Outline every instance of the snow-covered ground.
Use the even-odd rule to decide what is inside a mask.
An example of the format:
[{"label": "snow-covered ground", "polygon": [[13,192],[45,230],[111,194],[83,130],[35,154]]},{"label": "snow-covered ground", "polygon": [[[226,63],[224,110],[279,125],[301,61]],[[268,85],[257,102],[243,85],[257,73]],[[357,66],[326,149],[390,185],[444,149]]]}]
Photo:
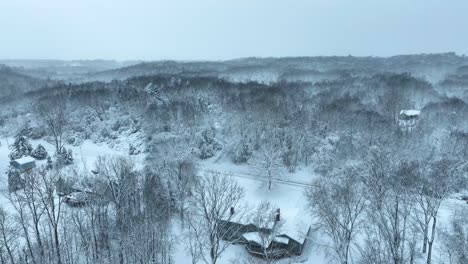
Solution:
[{"label": "snow-covered ground", "polygon": [[[296,182],[301,184],[275,183],[270,191],[263,181],[255,178],[251,168],[247,165],[235,165],[228,161],[211,158],[200,163],[201,174],[207,171],[217,171],[227,174],[232,175],[245,190],[245,201],[252,210],[262,201],[268,201],[275,206],[280,208],[284,221],[312,221],[307,208],[307,202],[304,196],[304,190],[313,178],[318,176],[309,168],[300,168],[294,173],[288,173],[285,178],[286,181]],[[86,164],[87,168],[91,169],[98,156],[109,155],[127,155],[124,151],[115,150],[104,144],[98,145],[86,140],[81,146],[69,147],[73,150],[75,161]],[[328,263],[324,254],[314,243],[326,243],[327,239],[316,230],[311,233],[313,243],[309,243],[302,256],[281,261],[285,263],[298,263],[323,264]],[[13,142],[12,138],[2,138],[0,142],[0,190],[4,191],[8,187],[5,172],[9,164],[8,155],[10,151],[7,145]],[[174,256],[175,263],[180,264],[191,263],[191,259],[186,248],[180,225],[175,223],[174,233],[177,235]],[[462,206],[467,206],[465,202],[454,199],[449,199],[442,204],[439,220],[439,230],[446,227],[450,220],[453,211]],[[224,264],[239,263],[241,259],[249,258],[246,250],[240,245],[234,245],[229,247],[222,257],[219,263]],[[30,140],[34,148],[39,144],[43,145],[50,155],[54,152],[54,146],[43,140]],[[136,164],[139,169],[143,166],[145,155],[133,156]],[[441,263],[442,257],[435,246],[434,259],[436,263]],[[0,202],[4,208],[8,208],[8,200],[1,195]],[[39,164],[46,162],[41,160]]]},{"label": "snow-covered ground", "polygon": [[[122,151],[117,151],[104,144],[98,145],[89,141],[85,141],[79,146],[64,146],[68,149],[72,149],[75,163],[79,163],[80,166],[86,166],[86,170],[91,170],[94,166],[95,162],[99,156],[107,156],[105,155],[113,156],[124,155],[128,154]],[[11,207],[9,202],[3,193],[8,190],[8,184],[6,172],[8,168],[10,160],[8,156],[10,152],[9,145],[14,142],[14,138],[0,138],[0,203],[4,208],[14,210]],[[42,140],[30,140],[32,147],[36,148],[38,144],[43,145],[49,155],[53,155],[55,147],[45,140],[41,139]],[[134,160],[137,168],[142,168],[145,156],[143,153],[132,157]],[[37,159],[36,164],[38,166],[46,164],[46,160],[38,161]]]},{"label": "snow-covered ground", "polygon": [[[201,173],[209,171],[217,171],[227,175],[232,175],[245,190],[246,198],[250,205],[254,206],[264,200],[268,201],[279,207],[286,218],[296,215],[298,210],[301,210],[300,217],[305,221],[313,221],[307,209],[307,202],[304,196],[305,188],[310,187],[310,182],[315,178],[319,176],[310,168],[299,167],[294,173],[287,173],[284,178],[284,181],[294,183],[292,184],[277,182],[270,191],[262,180],[255,176],[252,168],[248,165],[237,165],[225,160],[214,157],[200,163],[200,167]],[[320,264],[331,263],[326,258],[324,253],[318,245],[325,245],[329,243],[328,239],[318,230],[313,228],[311,236],[311,242],[301,258],[286,261],[286,263],[299,263]],[[466,202],[458,200],[455,195],[442,203],[439,213],[437,231],[448,228],[453,212],[467,206]],[[446,263],[446,257],[441,251],[440,247],[437,246],[440,241],[440,237],[436,237],[433,255],[433,263]],[[232,256],[238,256],[239,252],[239,246],[228,248],[226,255],[221,263],[230,263],[225,261]],[[425,263],[425,259],[421,259],[421,263]]]},{"label": "snow-covered ground", "polygon": [[[68,149],[72,149],[74,158],[75,161],[84,164],[88,168],[92,168],[92,167],[99,156],[110,156],[127,155],[127,153],[123,151],[116,150],[111,148],[105,144],[97,144],[90,141],[86,140],[79,146],[64,146]],[[8,145],[14,142],[14,138],[4,138],[0,140],[0,172],[4,172],[7,168],[9,164],[9,160],[8,156],[10,152]],[[54,151],[54,146],[50,143],[42,139],[40,140],[31,140],[29,141],[34,149],[38,144],[42,144],[45,148],[49,155],[53,155]],[[145,155],[139,154],[140,155],[131,156],[134,160],[137,167],[142,168]],[[37,161],[38,165],[46,163],[44,161]],[[2,180],[5,180],[4,177],[2,177]]]},{"label": "snow-covered ground", "polygon": [[[311,181],[318,176],[311,168],[300,167],[293,173],[286,172],[281,182],[274,183],[270,191],[265,182],[257,177],[252,167],[247,164],[237,165],[232,162],[214,157],[200,162],[200,173],[202,174],[211,171],[216,171],[234,178],[245,189],[245,200],[249,209],[254,210],[261,201],[268,201],[276,208],[280,208],[281,212],[281,219],[286,222],[284,226],[285,232],[295,236],[305,236],[306,230],[300,230],[305,226],[312,222],[311,218],[307,209],[307,201],[304,196],[305,188],[309,187]],[[324,253],[318,250],[313,243],[308,243],[302,255],[291,259],[283,259],[280,263],[312,263],[316,264],[327,263]],[[249,256],[243,246],[236,245],[228,248],[220,263],[239,263],[239,257],[247,258]],[[326,243],[326,238],[322,237],[312,226],[313,232],[310,234],[314,242]]]}]

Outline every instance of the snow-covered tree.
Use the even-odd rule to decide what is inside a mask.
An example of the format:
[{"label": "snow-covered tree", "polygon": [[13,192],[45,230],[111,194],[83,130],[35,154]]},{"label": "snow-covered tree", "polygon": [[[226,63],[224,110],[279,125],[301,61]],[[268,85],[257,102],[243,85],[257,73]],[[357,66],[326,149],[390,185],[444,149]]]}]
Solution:
[{"label": "snow-covered tree", "polygon": [[356,234],[360,231],[363,226],[365,218],[364,217],[366,205],[366,200],[363,194],[363,186],[358,177],[359,173],[355,168],[349,167],[339,174],[331,177],[321,177],[313,182],[313,186],[307,190],[307,197],[310,207],[310,211],[313,216],[322,230],[329,238],[333,242],[330,247],[325,248],[325,250],[332,249],[331,255],[337,261],[343,264],[351,263],[352,246],[355,241]]},{"label": "snow-covered tree", "polygon": [[273,181],[277,180],[284,179],[286,172],[285,167],[279,153],[272,148],[264,147],[260,152],[255,155],[251,163],[254,167],[254,172],[255,170],[256,175],[266,182],[270,191],[272,186]]},{"label": "snow-covered tree", "polygon": [[197,135],[198,145],[198,154],[201,159],[206,159],[214,156],[221,148],[221,146],[216,139],[216,132],[214,128],[206,128],[208,129],[204,129]]},{"label": "snow-covered tree", "polygon": [[280,208],[271,204],[270,202],[266,201],[262,201],[257,207],[253,215],[252,222],[259,230],[269,230],[262,233],[262,231],[258,232],[258,238],[261,243],[265,247],[262,247],[263,258],[265,259],[266,263],[272,263],[285,252],[278,251],[271,247],[271,244],[275,241],[276,237],[282,234],[285,221],[284,219],[281,219],[281,215]]},{"label": "snow-covered tree", "polygon": [[254,150],[252,144],[249,139],[248,140],[247,136],[242,136],[238,139],[233,141],[233,144],[231,144],[230,149],[231,153],[231,157],[234,163],[238,164],[240,163],[244,163],[248,162],[252,155]]},{"label": "snow-covered tree", "polygon": [[11,152],[9,156],[11,160],[18,159],[22,157],[30,155],[32,150],[33,150],[32,145],[29,143],[28,139],[21,134],[20,133],[16,135],[14,143],[10,146]]},{"label": "snow-covered tree", "polygon": [[[365,186],[363,194],[368,200],[366,214],[369,220],[369,224],[365,225],[369,235],[368,240],[371,251],[367,252],[366,258],[372,257],[375,260],[377,254],[381,259],[391,259],[393,264],[399,264],[407,262],[410,257],[410,249],[407,245],[413,234],[410,233],[408,227],[410,226],[411,214],[414,210],[414,202],[411,196],[411,191],[415,183],[416,174],[414,163],[402,160],[388,149],[384,150],[378,147],[371,147],[369,151],[369,157],[361,178]],[[378,240],[378,244],[372,242]]]},{"label": "snow-covered tree", "polygon": [[431,161],[430,168],[422,171],[426,173],[419,174],[416,190],[416,200],[422,213],[423,218],[418,219],[423,233],[423,253],[426,253],[426,247],[427,249],[427,264],[431,264],[432,260],[432,254],[434,241],[436,237],[437,223],[439,216],[440,207],[443,201],[448,198],[451,194],[463,187],[465,180],[457,170],[459,165],[456,161],[445,159],[440,160]]},{"label": "snow-covered tree", "polygon": [[67,118],[68,113],[67,104],[67,100],[66,96],[62,95],[57,95],[44,100],[40,102],[37,107],[37,110],[44,123],[48,128],[54,140],[56,150],[56,154],[62,152],[63,136],[68,119]]},{"label": "snow-covered tree", "polygon": [[[17,241],[18,235],[17,224],[13,216],[6,210],[2,207],[0,207],[0,238],[2,249],[6,250],[8,260],[9,260],[9,263],[15,263],[15,256],[17,253],[18,247],[15,242]],[[2,251],[2,260],[4,253]],[[3,260],[4,262],[8,262],[8,261]]]},{"label": "snow-covered tree", "polygon": [[56,188],[56,183],[61,176],[59,170],[51,170],[39,169],[37,176],[38,176],[37,193],[38,197],[41,202],[44,209],[45,217],[47,219],[52,237],[50,238],[52,242],[54,255],[52,258],[57,264],[62,264],[63,260],[62,249],[61,245],[63,241],[60,235],[60,226],[66,222],[61,221],[63,214],[62,206],[64,200],[59,197]]},{"label": "snow-covered tree", "polygon": [[[244,194],[243,188],[233,179],[228,177],[224,177],[214,171],[203,176],[193,189],[193,193],[188,220],[192,232],[195,245],[202,251],[200,258],[207,264],[216,264],[221,256],[231,243],[221,240],[225,231],[220,228],[219,219],[233,219],[234,216],[237,221],[241,221],[245,215],[245,207],[242,206],[242,201]],[[231,208],[235,208],[236,214],[231,214]]]},{"label": "snow-covered tree", "polygon": [[149,95],[150,101],[152,103],[160,102],[164,104],[168,101],[167,97],[164,95],[162,91],[164,90],[164,85],[158,85],[151,83],[149,83],[144,89],[147,94]]},{"label": "snow-covered tree", "polygon": [[468,209],[462,207],[455,211],[452,216],[449,226],[447,229],[442,230],[441,235],[441,253],[442,257],[447,260],[447,263],[457,264],[461,264],[468,263]]}]

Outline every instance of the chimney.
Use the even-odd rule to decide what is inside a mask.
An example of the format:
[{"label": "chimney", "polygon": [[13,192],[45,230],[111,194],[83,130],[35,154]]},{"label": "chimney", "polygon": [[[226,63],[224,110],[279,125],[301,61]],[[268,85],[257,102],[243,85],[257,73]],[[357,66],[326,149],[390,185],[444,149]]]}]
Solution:
[{"label": "chimney", "polygon": [[276,215],[275,220],[277,222],[279,222],[281,218],[280,216],[281,214],[280,213],[280,209],[279,207],[276,211]]},{"label": "chimney", "polygon": [[231,216],[234,215],[235,212],[234,207],[230,207],[230,214]]}]

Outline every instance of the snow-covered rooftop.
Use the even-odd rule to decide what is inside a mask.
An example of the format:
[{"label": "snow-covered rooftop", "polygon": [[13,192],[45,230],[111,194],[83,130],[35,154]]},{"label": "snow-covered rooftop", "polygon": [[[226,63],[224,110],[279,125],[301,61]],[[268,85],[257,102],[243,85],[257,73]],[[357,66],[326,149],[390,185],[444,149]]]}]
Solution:
[{"label": "snow-covered rooftop", "polygon": [[404,115],[408,116],[415,117],[420,115],[420,110],[401,110],[400,113],[400,115]]},{"label": "snow-covered rooftop", "polygon": [[[307,233],[310,227],[310,223],[308,215],[303,210],[296,208],[281,208],[281,214],[280,218],[281,224],[281,228],[278,235],[283,235],[295,240],[300,243],[304,243]],[[247,215],[241,217],[235,214],[231,216],[223,218],[223,220],[238,223],[245,225],[255,225]],[[249,236],[251,239],[254,234],[250,234]],[[256,233],[255,231],[250,233]],[[252,240],[256,242],[258,241]]]},{"label": "snow-covered rooftop", "polygon": [[261,234],[258,232],[249,232],[242,235],[242,236],[245,240],[249,241],[254,242],[266,248],[270,245],[266,244],[269,242],[268,239],[262,239]]},{"label": "snow-covered rooftop", "polygon": [[283,221],[282,228],[280,233],[289,237],[295,240],[300,243],[304,243],[308,231],[310,227],[309,216],[304,210],[296,208],[281,208],[281,221]]},{"label": "snow-covered rooftop", "polygon": [[[267,237],[262,238],[262,234],[259,232],[249,232],[244,234],[243,233],[243,238],[248,241],[254,242],[266,248],[269,246],[269,242],[271,242],[271,239],[265,238]],[[286,244],[286,246],[289,242],[289,238],[281,236],[277,236],[272,239],[272,241],[279,243]]]},{"label": "snow-covered rooftop", "polygon": [[278,236],[273,239],[276,242],[280,243],[288,245],[287,244],[289,243],[289,239],[285,237]]},{"label": "snow-covered rooftop", "polygon": [[35,159],[34,158],[30,156],[25,156],[27,157],[23,157],[15,160],[13,160],[19,164],[24,164],[32,162],[35,162]]}]

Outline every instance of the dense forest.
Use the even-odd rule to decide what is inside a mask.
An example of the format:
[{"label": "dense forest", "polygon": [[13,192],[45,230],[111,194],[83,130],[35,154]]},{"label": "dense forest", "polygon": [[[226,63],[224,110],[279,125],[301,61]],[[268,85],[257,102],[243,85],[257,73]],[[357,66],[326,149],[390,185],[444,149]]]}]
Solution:
[{"label": "dense forest", "polygon": [[[13,168],[5,168],[5,197],[8,202],[0,212],[0,263],[173,263],[182,239],[193,263],[218,263],[230,244],[222,240],[217,221],[242,199],[243,190],[237,182],[214,171],[204,172],[203,162],[212,159],[226,161],[235,166],[250,168],[253,175],[265,180],[269,190],[276,181],[288,181],[288,175],[306,171],[310,177],[303,193],[310,223],[326,240],[329,246],[314,245],[314,250],[327,252],[327,259],[334,263],[428,263],[468,263],[468,206],[451,210],[445,225],[441,225],[441,208],[448,200],[467,199],[468,119],[468,58],[450,53],[379,58],[373,57],[252,58],[218,62],[150,62],[73,72],[62,78],[57,78],[60,67],[48,68],[49,76],[41,79],[36,70],[16,64],[0,67],[0,136],[11,139],[8,156],[13,160],[28,156],[46,160],[46,164],[21,174]],[[103,144],[123,154],[118,156],[101,155],[91,167],[85,166],[73,150],[84,143]],[[86,196],[76,208],[64,198],[78,190]],[[244,258],[236,263],[276,262],[287,263],[284,259],[266,258]],[[32,146],[28,141],[48,141],[54,148],[53,153]],[[135,162],[134,156],[144,156],[143,162]],[[271,207],[263,205],[258,210],[271,211]]]}]

